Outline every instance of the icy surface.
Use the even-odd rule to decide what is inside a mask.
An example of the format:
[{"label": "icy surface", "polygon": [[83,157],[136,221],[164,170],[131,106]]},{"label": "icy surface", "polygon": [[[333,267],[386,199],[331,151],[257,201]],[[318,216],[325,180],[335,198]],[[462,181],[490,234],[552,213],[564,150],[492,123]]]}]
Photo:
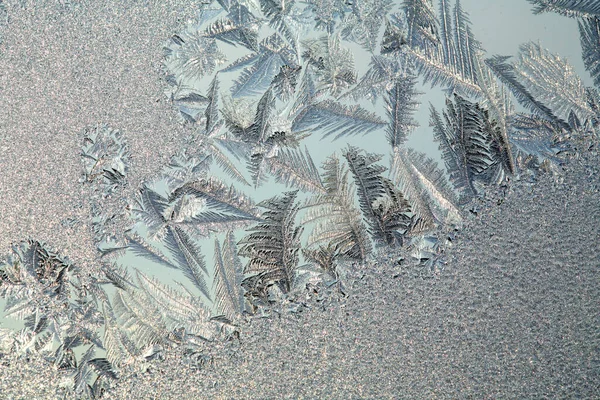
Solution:
[{"label": "icy surface", "polygon": [[357,272],[348,283],[350,294],[346,300],[309,301],[311,309],[302,313],[253,321],[241,331],[241,344],[231,344],[227,352],[214,350],[212,363],[195,373],[175,359],[155,366],[155,371],[134,380],[121,380],[116,393],[139,393],[140,399],[149,396],[158,388],[172,398],[195,392],[207,397],[240,398],[341,398],[505,398],[594,398],[600,394],[600,356],[597,336],[600,331],[599,299],[600,295],[600,165],[597,157],[587,157],[566,169],[563,183],[557,184],[550,175],[542,176],[538,184],[515,183],[501,206],[494,202],[468,223],[447,255],[448,268],[433,277],[412,267],[396,267],[393,262],[372,265]]},{"label": "icy surface", "polygon": [[[459,397],[492,398],[595,398],[600,392],[599,357],[597,337],[600,327],[597,302],[600,295],[600,255],[597,244],[600,237],[600,171],[598,158],[588,156],[567,166],[562,184],[549,175],[542,175],[536,185],[516,181],[501,206],[494,201],[481,208],[479,217],[470,219],[447,254],[448,267],[435,275],[414,266],[399,266],[392,261],[373,264],[353,272],[346,282],[348,297],[343,299],[335,290],[321,301],[309,299],[303,312],[278,314],[241,325],[240,339],[221,345],[207,346],[204,361],[182,356],[182,349],[166,352],[164,361],[151,361],[145,373],[137,370],[117,382],[106,398],[343,398],[455,398]],[[9,361],[4,355],[1,391],[17,398],[53,398],[56,389],[47,383],[56,378],[56,372],[46,364]]]},{"label": "icy surface", "polygon": [[[0,188],[0,251],[21,240],[20,251],[0,260],[0,316],[17,317],[0,323],[0,398],[466,398],[600,398],[599,290],[600,280],[600,162],[597,150],[600,127],[600,97],[563,58],[533,43],[523,46],[516,60],[484,54],[460,1],[318,0],[283,2],[260,0],[193,2],[176,0],[121,2],[18,0],[0,3]],[[431,105],[431,121],[444,165],[406,147],[424,121],[416,119],[424,79],[449,95],[446,106]],[[599,23],[589,2],[560,1],[562,7],[578,8],[589,30]],[[597,54],[591,32],[583,52],[590,70]]]}]

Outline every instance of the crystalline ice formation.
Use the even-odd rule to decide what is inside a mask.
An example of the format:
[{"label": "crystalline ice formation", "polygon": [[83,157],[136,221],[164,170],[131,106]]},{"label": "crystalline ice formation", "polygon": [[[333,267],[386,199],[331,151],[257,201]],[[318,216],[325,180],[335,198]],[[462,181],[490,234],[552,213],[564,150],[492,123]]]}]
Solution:
[{"label": "crystalline ice formation", "polygon": [[125,179],[130,156],[126,145],[123,140],[122,133],[105,125],[97,125],[86,129],[83,142],[81,155],[84,166],[84,182],[100,182],[104,187],[104,193],[107,194],[117,186],[123,183]]},{"label": "crystalline ice formation", "polygon": [[[512,179],[518,180],[534,170],[540,180],[548,180],[538,169],[567,166],[573,158],[590,156],[597,148],[600,98],[596,88],[586,88],[566,61],[534,44],[523,45],[517,61],[498,55],[486,59],[460,1],[407,0],[402,2],[379,0],[241,1],[231,0],[202,5],[198,19],[168,41],[164,50],[166,93],[191,132],[187,144],[154,179],[145,181],[130,205],[116,212],[102,200],[93,204],[92,224],[103,260],[101,272],[80,277],[77,269],[34,241],[23,243],[1,267],[0,293],[7,299],[6,314],[25,320],[22,332],[0,331],[6,348],[24,354],[41,353],[68,375],[68,389],[79,397],[98,398],[118,367],[131,376],[178,352],[196,370],[210,364],[217,349],[229,352],[241,333],[262,323],[251,316],[273,317],[318,310],[344,313],[338,303],[376,319],[372,304],[358,304],[354,299],[391,299],[374,292],[360,294],[378,279],[387,284],[400,277],[407,293],[421,295],[435,304],[441,286],[423,283],[434,278],[460,287],[483,305],[482,289],[455,277],[446,253],[462,226],[477,226],[481,214],[494,215],[490,203],[502,208]],[[84,181],[108,198],[121,196],[130,157],[122,134],[106,126],[87,128],[83,145]],[[419,103],[418,77],[444,90],[448,95],[444,111],[431,106],[431,127],[440,149],[445,171],[424,155],[406,147],[408,135],[418,126],[413,115]],[[579,18],[586,66],[597,76],[598,48],[596,28],[600,11],[590,2],[532,0],[538,11],[556,10]],[[361,148],[358,134],[385,142],[389,159]],[[324,162],[315,161],[314,137],[335,145]],[[115,233],[109,221],[129,215],[129,228]],[[424,330],[411,335],[438,334],[426,309]],[[356,60],[371,60],[367,71],[360,75]],[[341,331],[347,312],[336,327],[320,329]],[[403,351],[415,340],[402,337]],[[515,112],[513,97],[526,111]],[[277,184],[265,196],[265,184]],[[471,331],[463,326],[442,329]],[[429,291],[411,285],[420,281]]]}]

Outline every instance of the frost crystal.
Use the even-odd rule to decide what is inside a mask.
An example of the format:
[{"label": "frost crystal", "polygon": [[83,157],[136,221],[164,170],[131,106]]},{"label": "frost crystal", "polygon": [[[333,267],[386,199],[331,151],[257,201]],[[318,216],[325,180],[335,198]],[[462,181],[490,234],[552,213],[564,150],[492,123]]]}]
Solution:
[{"label": "frost crystal", "polygon": [[[71,396],[98,399],[120,375],[140,379],[166,358],[179,354],[191,368],[206,368],[213,362],[212,352],[243,345],[239,335],[262,323],[246,323],[257,316],[287,321],[289,315],[310,308],[336,313],[334,304],[371,283],[362,277],[375,272],[379,260],[393,261],[402,285],[409,274],[439,278],[448,268],[444,252],[469,219],[477,219],[482,201],[492,198],[501,206],[512,180],[567,164],[570,158],[596,151],[600,118],[600,93],[586,86],[567,61],[532,42],[522,46],[516,61],[502,55],[483,59],[484,50],[474,35],[469,17],[459,0],[305,0],[220,0],[200,6],[198,19],[168,40],[163,50],[166,93],[188,130],[186,144],[156,176],[142,183],[133,199],[124,198],[130,156],[122,133],[103,124],[85,129],[82,148],[83,182],[90,192],[91,222],[99,252],[100,268],[84,273],[36,240],[23,241],[0,266],[0,295],[5,301],[4,316],[21,320],[21,331],[0,330],[2,348],[25,358],[39,353],[60,372]],[[536,12],[554,11],[579,19],[585,64],[598,85],[600,66],[598,7],[596,1],[530,0]],[[418,125],[413,115],[420,103],[419,81],[441,87],[447,95],[445,110],[430,107],[430,125],[441,152],[445,169],[425,155],[407,147],[409,136]],[[366,142],[385,146],[389,158],[358,147]],[[511,96],[524,107],[516,113]],[[371,64],[363,74],[358,61]],[[406,286],[409,297],[420,290]],[[436,287],[426,294],[437,297]]]}]

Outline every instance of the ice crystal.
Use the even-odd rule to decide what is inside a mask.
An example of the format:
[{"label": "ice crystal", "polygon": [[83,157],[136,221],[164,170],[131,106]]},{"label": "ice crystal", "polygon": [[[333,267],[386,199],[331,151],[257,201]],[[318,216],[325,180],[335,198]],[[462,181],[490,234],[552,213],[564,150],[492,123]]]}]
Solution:
[{"label": "ice crystal", "polygon": [[[17,332],[0,330],[1,345],[20,355],[42,354],[62,372],[74,396],[96,398],[109,388],[108,379],[117,379],[117,368],[143,370],[173,348],[182,346],[184,359],[198,369],[211,363],[203,349],[240,336],[240,326],[253,315],[297,313],[306,307],[304,300],[334,291],[346,296],[345,277],[387,254],[402,265],[406,257],[433,274],[445,266],[443,251],[469,214],[478,214],[477,200],[506,190],[510,177],[566,163],[569,157],[594,146],[600,122],[600,96],[595,88],[586,87],[566,61],[535,43],[524,44],[515,63],[500,55],[483,60],[484,49],[474,36],[468,14],[458,0],[352,1],[329,0],[287,1],[261,0],[253,1],[221,0],[200,6],[198,19],[170,38],[164,48],[165,92],[189,130],[186,144],[156,176],[143,182],[132,200],[123,197],[130,160],[124,133],[101,124],[84,130],[82,181],[90,191],[93,229],[103,265],[87,275],[36,240],[20,243],[0,266],[0,294],[6,301],[4,316],[20,319],[24,328]],[[419,104],[419,79],[442,87],[448,96],[443,112],[431,106],[431,127],[442,154],[445,170],[430,158],[407,147],[409,136],[417,125],[413,115]],[[598,84],[598,9],[592,1],[532,0],[536,12],[553,11],[579,18],[585,64]],[[391,169],[384,166],[384,156],[356,147],[355,134],[387,144]],[[282,193],[265,196],[262,184],[271,180]],[[327,152],[324,163],[310,143],[320,139]],[[510,93],[529,112],[514,112]],[[368,70],[361,74],[354,60],[371,61]],[[245,186],[243,191],[224,180],[223,175]]]},{"label": "ice crystal", "polygon": [[104,125],[96,125],[85,130],[81,156],[84,166],[84,180],[87,182],[100,182],[104,187],[105,193],[109,192],[119,185],[124,184],[130,156],[121,132]]}]

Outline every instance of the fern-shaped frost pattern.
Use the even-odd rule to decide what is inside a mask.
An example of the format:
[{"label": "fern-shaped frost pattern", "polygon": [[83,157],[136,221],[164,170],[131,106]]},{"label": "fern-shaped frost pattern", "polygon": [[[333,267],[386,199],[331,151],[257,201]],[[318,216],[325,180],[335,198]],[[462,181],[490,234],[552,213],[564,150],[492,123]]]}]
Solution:
[{"label": "fern-shaped frost pattern", "polygon": [[410,207],[402,195],[389,180],[381,175],[387,168],[374,164],[380,160],[381,156],[369,153],[363,155],[357,148],[349,146],[344,154],[354,178],[357,189],[360,207],[369,226],[371,235],[378,245],[401,245],[403,235],[408,228],[410,219],[407,215],[410,211]]},{"label": "fern-shaped frost pattern", "polygon": [[322,246],[328,245],[336,249],[339,256],[353,259],[366,260],[372,250],[366,229],[363,224],[361,215],[354,205],[355,190],[349,180],[349,172],[335,155],[329,157],[323,164],[324,173],[323,177],[326,193],[317,195],[308,200],[305,206],[309,208],[302,222],[303,224],[316,223],[308,239],[308,245],[312,247],[317,245]]},{"label": "fern-shaped frost pattern", "polygon": [[264,222],[248,230],[252,232],[238,243],[242,246],[239,251],[239,255],[249,257],[250,260],[243,271],[247,273],[268,273],[269,280],[280,283],[284,291],[289,291],[292,287],[298,262],[299,237],[303,229],[295,226],[294,221],[298,208],[294,203],[298,191],[284,193],[283,197],[276,197],[258,204],[267,210],[263,215]]},{"label": "fern-shaped frost pattern", "polygon": [[217,312],[224,315],[230,321],[235,321],[245,309],[245,300],[243,291],[241,285],[243,279],[242,264],[237,254],[237,249],[233,234],[230,230],[227,234],[222,244],[217,240],[215,240],[215,268],[213,284],[215,293],[215,300]]}]

